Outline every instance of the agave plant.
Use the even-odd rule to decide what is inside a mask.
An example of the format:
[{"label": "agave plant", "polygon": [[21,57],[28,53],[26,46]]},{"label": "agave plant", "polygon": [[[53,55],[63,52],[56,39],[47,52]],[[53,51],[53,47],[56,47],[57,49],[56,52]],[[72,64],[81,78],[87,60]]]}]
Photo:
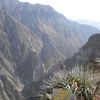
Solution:
[{"label": "agave plant", "polygon": [[84,67],[78,67],[78,66],[74,68],[70,74],[74,79],[71,86],[72,91],[76,96],[78,100],[93,100],[93,95],[92,97],[93,91],[93,87],[95,86],[94,83],[92,72],[93,71],[87,70],[89,69],[84,70]]},{"label": "agave plant", "polygon": [[54,70],[51,76],[49,76],[49,78],[45,80],[44,79],[45,86],[44,84],[45,88],[49,87],[50,88],[61,88],[66,89],[70,92],[71,91],[77,98],[77,100],[93,100],[93,94],[95,83],[93,77],[92,71],[88,69],[87,65],[84,71],[84,67],[80,66],[81,67],[77,66],[72,69],[73,70],[68,71],[64,69],[65,70]]},{"label": "agave plant", "polygon": [[59,87],[57,88],[62,87],[62,88],[66,87],[67,82],[66,82],[68,74],[66,71],[61,70],[57,71],[59,70],[55,70],[51,73],[53,74],[47,78],[48,79],[43,80],[45,88],[47,87],[48,88],[56,88]]}]

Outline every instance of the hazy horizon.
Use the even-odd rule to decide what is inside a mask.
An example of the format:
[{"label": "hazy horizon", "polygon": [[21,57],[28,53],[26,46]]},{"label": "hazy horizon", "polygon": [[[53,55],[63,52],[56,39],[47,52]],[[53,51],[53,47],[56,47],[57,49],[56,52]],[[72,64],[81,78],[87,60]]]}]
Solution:
[{"label": "hazy horizon", "polygon": [[91,21],[100,22],[100,16],[99,12],[100,6],[99,7],[100,1],[100,0],[65,0],[67,1],[63,0],[59,1],[55,0],[56,1],[52,0],[20,0],[18,1],[24,2],[28,2],[32,4],[38,3],[46,5],[50,5],[52,7],[57,11],[67,17],[69,19],[76,20],[80,19],[78,20],[82,19],[83,21],[83,19]]}]

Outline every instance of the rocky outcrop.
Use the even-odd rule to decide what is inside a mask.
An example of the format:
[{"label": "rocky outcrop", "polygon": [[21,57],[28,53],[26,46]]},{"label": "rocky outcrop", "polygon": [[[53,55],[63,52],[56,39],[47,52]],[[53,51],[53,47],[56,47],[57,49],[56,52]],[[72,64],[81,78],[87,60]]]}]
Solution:
[{"label": "rocky outcrop", "polygon": [[95,34],[90,37],[88,41],[79,51],[79,52],[72,57],[66,60],[65,62],[66,68],[69,67],[70,68],[74,67],[78,65],[81,66],[82,65],[83,66],[91,64],[89,65],[92,66],[92,69],[97,72],[97,71],[100,72],[100,34],[98,33],[99,34]]}]

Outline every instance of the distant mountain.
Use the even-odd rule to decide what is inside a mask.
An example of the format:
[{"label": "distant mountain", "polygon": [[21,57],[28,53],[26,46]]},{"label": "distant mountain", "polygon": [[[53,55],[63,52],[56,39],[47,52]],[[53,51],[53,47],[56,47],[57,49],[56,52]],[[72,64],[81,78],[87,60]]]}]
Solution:
[{"label": "distant mountain", "polygon": [[[62,60],[71,56],[76,52],[77,52],[82,45],[87,41],[88,37],[92,35],[94,31],[94,33],[100,31],[95,28],[87,25],[82,25],[75,22],[71,21],[67,19],[62,15],[57,12],[52,8],[50,6],[38,4],[32,5],[28,3],[17,3],[17,5],[12,9],[8,8],[10,9],[10,14],[17,19],[28,28],[32,33],[34,35],[38,37],[41,42],[42,40],[43,46],[42,50],[41,48],[40,56],[44,64],[45,62],[46,66],[51,66],[52,62],[57,62],[60,60]],[[66,51],[67,48],[67,53]]]},{"label": "distant mountain", "polygon": [[75,20],[78,22],[82,24],[90,25],[95,27],[99,29],[100,29],[100,22],[93,21],[85,20]]},{"label": "distant mountain", "polygon": [[52,67],[52,66],[65,59],[72,56],[74,53],[78,52],[79,48],[87,41],[88,37],[95,33],[99,32],[100,31],[96,28],[92,27],[93,26],[84,25],[71,21],[67,19],[61,14],[57,12],[52,8],[50,6],[38,4],[33,5],[28,3],[22,3],[16,0],[0,0],[0,99],[3,100],[22,100],[24,95],[25,96],[35,95],[37,94],[39,90],[39,86],[41,83],[41,81]]}]

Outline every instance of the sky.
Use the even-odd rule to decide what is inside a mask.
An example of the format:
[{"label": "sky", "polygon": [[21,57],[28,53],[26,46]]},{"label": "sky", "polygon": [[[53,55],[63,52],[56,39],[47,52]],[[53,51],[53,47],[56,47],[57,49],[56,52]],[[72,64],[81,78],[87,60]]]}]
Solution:
[{"label": "sky", "polygon": [[100,22],[100,0],[19,0],[23,2],[28,2],[33,4],[38,3],[46,5],[49,5],[54,8],[54,9],[68,18],[74,20],[83,19],[93,21]]}]

